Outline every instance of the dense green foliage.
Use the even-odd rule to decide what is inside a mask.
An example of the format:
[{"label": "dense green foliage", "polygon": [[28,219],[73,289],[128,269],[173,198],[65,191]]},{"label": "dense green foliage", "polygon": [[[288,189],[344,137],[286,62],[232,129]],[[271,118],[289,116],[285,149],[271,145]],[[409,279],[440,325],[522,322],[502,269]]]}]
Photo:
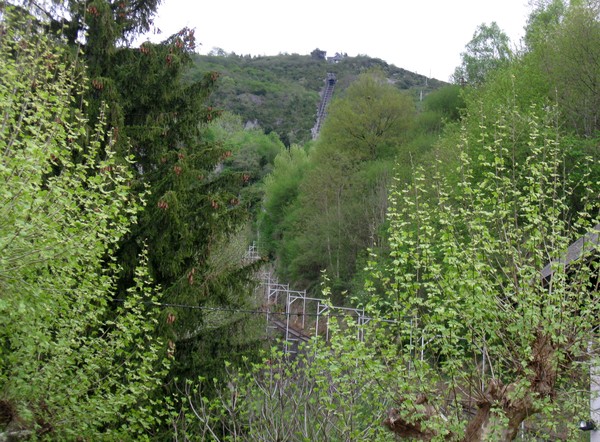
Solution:
[{"label": "dense green foliage", "polygon": [[[252,193],[243,193],[251,184],[245,170],[218,167],[230,156],[225,144],[209,136],[207,126],[220,114],[206,103],[218,75],[210,72],[194,83],[183,82],[183,74],[191,64],[191,55],[195,47],[193,32],[186,29],[159,44],[143,43],[138,49],[122,45],[139,30],[147,30],[157,2],[140,2],[130,5],[120,2],[99,1],[91,3],[74,1],[54,7],[50,1],[32,5],[28,3],[18,11],[24,15],[29,7],[39,18],[27,32],[43,33],[51,29],[57,34],[65,57],[71,57],[86,65],[87,76],[73,75],[73,81],[88,85],[72,104],[78,106],[82,114],[81,126],[90,131],[98,124],[106,124],[112,137],[99,137],[96,148],[99,156],[114,150],[114,162],[129,169],[127,196],[134,200],[144,195],[147,204],[140,208],[136,221],[105,252],[119,278],[117,288],[110,293],[113,298],[129,299],[138,285],[137,268],[148,268],[148,284],[157,289],[157,298],[163,303],[157,327],[151,327],[155,337],[161,335],[168,344],[168,351],[174,358],[168,379],[202,373],[218,377],[224,357],[232,359],[233,353],[252,354],[260,345],[260,318],[247,315],[221,315],[213,313],[215,308],[232,307],[254,309],[261,301],[254,298],[253,267],[243,260],[245,244],[237,240],[249,218]],[[73,150],[73,164],[85,164],[86,156]],[[158,399],[148,397],[143,409]],[[140,258],[144,250],[149,251],[143,263]],[[128,20],[140,20],[135,26]]]},{"label": "dense green foliage", "polygon": [[408,176],[412,165],[431,148],[444,125],[458,117],[458,109],[463,105],[456,87],[449,86],[430,93],[422,103],[423,112],[418,113],[412,96],[390,84],[382,72],[372,72],[361,76],[331,103],[320,137],[306,149],[292,147],[289,152],[277,157],[273,171],[265,183],[265,209],[260,221],[261,245],[265,253],[275,257],[278,275],[296,287],[317,290],[322,269],[326,269],[333,281],[335,295],[340,301],[343,292],[350,290],[357,291],[362,283],[352,279],[361,272],[357,265],[366,254],[367,247],[383,247],[385,243],[384,226],[388,190],[393,174]]},{"label": "dense green foliage", "polygon": [[[0,439],[85,440],[395,440],[513,440],[520,430],[527,439],[575,440],[576,422],[589,416],[589,369],[600,362],[589,337],[598,317],[598,247],[585,247],[565,264],[565,250],[578,238],[594,239],[600,226],[599,77],[600,24],[597,1],[541,1],[530,15],[522,52],[510,52],[507,38],[495,24],[478,27],[457,70],[461,84],[447,86],[365,56],[347,57],[331,64],[319,48],[307,56],[248,57],[217,51],[208,57],[195,55],[194,33],[186,29],[158,44],[127,45],[134,36],[150,28],[158,1],[15,1],[14,14],[0,1],[0,200]],[[260,262],[243,256],[249,240],[256,240],[273,263],[277,278],[340,305],[360,305],[370,315],[358,324],[331,314],[327,320],[329,341],[315,337],[294,360],[274,348],[258,363],[264,329],[265,294],[254,290]],[[329,72],[337,74],[336,92],[318,139],[308,141],[324,79]]]},{"label": "dense green foliage", "polygon": [[[459,93],[448,88],[423,107],[414,127],[430,129],[429,112],[445,122],[438,140],[407,168],[400,159],[388,203],[386,245],[370,253],[360,277],[367,280],[360,298],[372,315],[392,322],[372,320],[363,326],[365,345],[357,340],[358,330],[350,325],[323,347],[318,339],[306,349],[307,361],[281,365],[275,354],[242,374],[232,373],[230,386],[211,402],[197,398],[189,417],[213,440],[252,440],[259,437],[299,440],[314,437],[305,422],[317,423],[317,430],[327,428],[327,440],[390,440],[394,438],[426,440],[513,440],[520,433],[526,439],[577,440],[577,421],[589,417],[589,369],[599,363],[598,350],[589,344],[598,316],[597,290],[600,269],[596,239],[564,266],[567,247],[583,235],[593,241],[600,227],[600,161],[597,129],[593,124],[596,76],[599,72],[593,47],[599,16],[594,2],[579,2],[569,5],[550,2],[539,5],[530,18],[526,51],[490,65],[486,57],[471,62],[485,61],[484,75]],[[347,119],[351,122],[340,131],[334,102],[321,138],[307,152],[298,148],[278,157],[266,190],[266,232],[274,237],[266,244],[279,260],[291,262],[304,241],[311,246],[294,259],[308,265],[299,274],[306,275],[324,268],[334,277],[326,284],[336,290],[336,268],[323,260],[332,230],[320,223],[322,237],[307,237],[306,202],[326,195],[325,202],[334,204],[357,180],[351,167],[378,150],[365,148],[354,151],[353,136],[373,113],[364,111]],[[477,54],[493,54],[497,41],[481,39]],[[423,136],[425,131],[396,143],[401,153]],[[343,230],[345,243],[364,225],[356,226]],[[382,423],[394,434],[374,432],[373,422]],[[581,58],[577,67],[566,52],[567,48]],[[380,408],[365,413],[361,406],[380,403]],[[312,212],[326,218],[326,204]],[[326,288],[323,294],[337,300],[335,293]],[[319,156],[319,150],[331,143],[326,155]],[[543,279],[540,272],[547,264],[550,272]],[[339,230],[342,218],[338,218],[332,225]]]},{"label": "dense green foliage", "polygon": [[391,441],[395,438],[380,424],[384,417],[383,410],[393,405],[395,399],[388,388],[395,383],[394,375],[404,375],[401,371],[381,363],[383,349],[384,357],[393,355],[393,349],[385,345],[375,345],[371,340],[364,342],[338,333],[339,329],[332,319],[331,326],[336,333],[330,343],[313,342],[305,353],[292,360],[273,347],[261,364],[248,364],[241,370],[230,369],[230,383],[210,400],[202,396],[206,381],[197,390],[188,392],[189,403],[183,411],[177,427],[179,434],[200,434],[202,440],[213,441],[256,440],[317,441]]},{"label": "dense green foliage", "polygon": [[598,18],[600,7],[597,3],[586,1],[573,3],[571,7],[567,8],[559,2],[553,1],[532,16],[526,38],[531,50],[531,61],[542,74],[547,82],[547,94],[560,105],[560,110],[567,124],[575,129],[580,136],[595,137],[600,127],[599,103],[600,71],[598,67],[598,58],[600,54],[600,25]]},{"label": "dense green foliage", "polygon": [[[595,248],[583,248],[574,261],[564,266],[564,252],[580,235],[598,231],[600,224],[599,180],[593,177],[594,158],[589,158],[566,170],[571,137],[563,137],[556,124],[560,113],[533,105],[524,111],[508,104],[495,112],[493,121],[485,123],[486,109],[465,115],[457,146],[459,157],[455,173],[445,173],[446,168],[415,169],[410,184],[397,180],[390,196],[388,261],[370,260],[366,288],[369,295],[367,307],[376,318],[361,326],[349,324],[344,330],[334,327],[329,345],[315,339],[306,351],[307,358],[291,364],[281,364],[276,354],[242,374],[233,374],[228,389],[210,402],[197,396],[189,417],[213,440],[249,440],[276,435],[291,440],[305,440],[325,430],[328,440],[392,440],[392,434],[382,433],[375,423],[382,423],[401,438],[423,440],[512,441],[523,427],[527,438],[550,437],[556,440],[576,440],[578,421],[589,414],[589,368],[600,361],[598,351],[588,343],[599,313],[599,305],[594,300],[600,268]],[[581,211],[571,208],[571,194],[580,194]],[[552,274],[544,279],[539,271],[550,262]],[[478,131],[466,130],[470,120],[479,122]],[[215,431],[223,427],[227,431],[223,437]]]},{"label": "dense green foliage", "polygon": [[[382,422],[403,439],[434,440],[513,440],[521,428],[526,439],[549,436],[556,440],[577,440],[577,422],[588,414],[587,393],[589,364],[598,363],[598,354],[589,349],[590,328],[598,314],[598,304],[590,301],[599,272],[599,263],[586,260],[598,253],[590,249],[567,269],[559,262],[569,244],[599,221],[597,194],[600,183],[562,175],[567,140],[556,139],[553,116],[534,108],[526,115],[507,109],[505,130],[481,127],[480,142],[465,136],[461,145],[461,180],[458,188],[438,173],[431,181],[418,170],[410,187],[398,187],[391,196],[389,264],[385,268],[372,259],[367,289],[370,294],[371,312],[393,322],[370,321],[366,326],[348,325],[345,333],[333,325],[328,346],[315,340],[306,351],[307,358],[284,364],[276,353],[242,373],[233,372],[227,389],[210,402],[192,394],[192,409],[187,416],[209,440],[250,440],[279,436],[289,440],[394,440],[376,425]],[[523,166],[511,162],[506,142],[514,124],[528,124],[531,150]],[[586,187],[588,206],[574,218],[568,217],[571,185]],[[539,270],[550,260],[554,261],[552,280],[541,279]],[[471,146],[480,147],[483,139],[487,157],[471,160]],[[475,176],[482,173],[486,179],[482,184]],[[590,172],[584,162],[579,167]]]},{"label": "dense green foliage", "polygon": [[111,439],[138,437],[151,434],[165,413],[140,406],[156,393],[168,368],[162,342],[154,335],[158,312],[147,304],[157,299],[145,266],[147,258],[143,255],[124,303],[114,304],[119,269],[114,258],[120,240],[129,233],[141,209],[142,201],[130,192],[131,172],[115,158],[113,132],[108,132],[103,118],[91,129],[78,106],[85,91],[81,68],[68,62],[64,47],[41,35],[7,10],[0,42],[1,76],[0,93],[2,129],[0,135],[0,200],[3,208],[0,215],[0,433],[1,440],[41,437],[57,440],[105,437]]},{"label": "dense green foliage", "polygon": [[[555,421],[562,432],[578,431],[568,423],[586,414],[588,398],[577,393],[587,386],[587,367],[573,361],[587,354],[590,325],[597,314],[595,303],[584,302],[594,289],[591,283],[598,272],[598,263],[587,265],[585,257],[567,270],[557,263],[549,288],[538,273],[550,261],[558,262],[570,243],[598,223],[598,181],[589,181],[591,157],[577,165],[582,174],[567,174],[565,167],[566,151],[571,147],[568,139],[562,140],[556,131],[552,113],[532,106],[526,113],[505,106],[491,125],[480,124],[478,134],[465,132],[459,145],[460,171],[448,182],[439,174],[430,181],[418,172],[411,187],[396,190],[392,197],[390,239],[393,260],[383,273],[376,269],[377,280],[386,287],[383,298],[374,290],[372,299],[380,299],[380,310],[393,311],[396,318],[405,318],[405,329],[417,332],[407,321],[417,322],[428,357],[418,371],[423,381],[417,392],[411,387],[405,394],[412,395],[425,394],[436,412],[420,420],[428,431],[447,433],[449,427],[427,423],[442,416],[453,416],[465,426],[462,431],[476,439],[513,440],[522,421],[540,412],[546,422]],[[569,206],[569,197],[578,186],[583,188],[586,201],[581,212],[573,213]],[[453,406],[473,407],[473,418],[457,413]],[[400,409],[401,421],[419,419],[406,409]],[[515,139],[512,134],[519,129],[524,129],[523,139]],[[524,145],[528,152],[519,157],[513,153]],[[481,113],[466,117],[481,121]]]},{"label": "dense green foliage", "polygon": [[[140,213],[138,221],[122,239],[115,253],[120,269],[119,296],[124,296],[133,285],[141,251],[147,247],[149,272],[156,287],[160,287],[160,301],[166,304],[187,305],[193,308],[164,308],[160,318],[159,332],[176,352],[171,377],[190,375],[198,370],[198,359],[208,359],[213,352],[210,348],[204,358],[198,354],[198,343],[204,340],[203,332],[212,333],[216,327],[205,308],[225,307],[254,308],[256,301],[253,295],[253,268],[242,261],[243,249],[237,251],[235,259],[227,253],[229,239],[238,236],[250,218],[244,190],[251,184],[244,172],[219,166],[228,158],[228,150],[223,143],[209,136],[207,126],[221,114],[207,102],[219,75],[209,71],[195,81],[183,81],[184,74],[189,71],[196,44],[193,31],[185,28],[156,45],[145,41],[137,49],[124,44],[140,31],[148,30],[158,3],[154,0],[129,4],[120,1],[100,0],[91,3],[73,0],[57,7],[50,2],[27,6],[40,16],[40,28],[51,27],[64,36],[72,51],[81,49],[80,56],[89,73],[86,114],[92,126],[101,118],[98,109],[105,103],[106,120],[112,131],[118,158],[133,156],[131,190],[134,195],[147,194],[147,204]],[[236,340],[247,351],[260,346],[260,336],[251,333],[253,317],[232,318],[244,339]],[[227,320],[220,320],[219,327],[228,328]],[[254,346],[249,344],[254,336]]]},{"label": "dense green foliage", "polygon": [[257,216],[263,200],[263,183],[266,177],[272,172],[275,159],[279,154],[285,152],[285,147],[275,132],[265,134],[262,130],[255,128],[245,129],[240,116],[229,113],[225,113],[208,126],[204,136],[211,139],[216,143],[224,146],[225,152],[222,167],[227,170],[241,175],[245,185],[239,192],[239,200],[246,208],[252,212],[253,220]]}]

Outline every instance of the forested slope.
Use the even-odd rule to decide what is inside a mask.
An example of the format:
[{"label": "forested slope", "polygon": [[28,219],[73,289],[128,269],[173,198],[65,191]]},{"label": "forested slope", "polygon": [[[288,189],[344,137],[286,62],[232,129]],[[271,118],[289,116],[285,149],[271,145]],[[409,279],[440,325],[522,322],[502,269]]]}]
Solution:
[{"label": "forested slope", "polygon": [[422,91],[424,95],[444,85],[441,81],[427,78],[389,64],[382,60],[366,56],[346,57],[335,63],[328,62],[325,58],[313,55],[283,54],[276,56],[251,57],[220,52],[219,55],[194,55],[194,69],[188,74],[191,79],[201,78],[206,72],[220,72],[219,86],[212,97],[213,105],[241,116],[246,123],[258,125],[266,132],[276,132],[287,146],[294,143],[301,144],[311,139],[310,129],[314,126],[319,99],[319,93],[325,85],[327,73],[332,72],[337,76],[336,94],[343,91],[361,74],[371,70],[379,70],[397,89],[409,91],[414,97],[420,97]]},{"label": "forested slope", "polygon": [[[274,351],[264,363],[230,375],[230,387],[214,400],[197,400],[196,409],[203,408],[202,422],[214,421],[232,435],[244,428],[248,440],[280,436],[296,440],[410,440],[439,441],[586,440],[600,416],[590,401],[598,400],[598,382],[589,376],[600,366],[600,349],[589,343],[597,337],[600,263],[598,236],[600,217],[600,80],[600,11],[597,1],[569,2],[557,0],[537,3],[529,17],[523,49],[514,53],[496,23],[480,26],[467,46],[456,73],[461,87],[431,93],[420,111],[379,76],[363,75],[332,103],[320,138],[306,149],[295,147],[278,156],[266,185],[264,239],[282,274],[339,302],[357,303],[371,314],[368,324],[327,309],[329,329],[309,344],[305,356],[293,361]],[[232,390],[247,400],[236,404],[234,420],[229,400]],[[571,244],[584,244],[571,260]]]},{"label": "forested slope", "polygon": [[[599,318],[597,225],[600,221],[600,10],[597,2],[542,1],[531,11],[522,50],[512,52],[496,24],[480,26],[466,47],[452,85],[441,84],[368,57],[346,57],[329,64],[318,49],[309,56],[246,57],[229,54],[197,56],[194,33],[187,28],[160,43],[124,44],[150,28],[159,1],[84,0],[15,2],[0,2],[0,311],[0,440],[391,440],[397,438],[464,441],[529,439],[576,440],[577,421],[589,419],[590,371],[600,364],[600,352],[590,344]],[[315,328],[306,358],[291,359],[265,338],[265,297],[255,292],[257,268],[268,259],[282,281],[330,299],[334,305],[359,305],[371,318],[361,324],[325,308],[327,332]],[[328,72],[335,72],[338,83],[318,140],[309,140],[321,88]],[[580,237],[592,243],[566,265],[565,250]],[[265,260],[245,260],[246,245],[256,239]]]}]

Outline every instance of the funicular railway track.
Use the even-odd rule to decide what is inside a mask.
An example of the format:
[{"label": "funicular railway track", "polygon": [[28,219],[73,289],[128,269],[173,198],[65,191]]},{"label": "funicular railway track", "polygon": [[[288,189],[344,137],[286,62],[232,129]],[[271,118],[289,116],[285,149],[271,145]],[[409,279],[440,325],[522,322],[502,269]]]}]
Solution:
[{"label": "funicular railway track", "polygon": [[333,95],[334,90],[336,81],[336,77],[334,73],[328,73],[326,79],[326,84],[322,94],[321,100],[319,106],[317,110],[317,117],[315,125],[312,130],[312,136],[315,140],[318,136],[323,122],[325,118],[326,114],[327,107]]}]

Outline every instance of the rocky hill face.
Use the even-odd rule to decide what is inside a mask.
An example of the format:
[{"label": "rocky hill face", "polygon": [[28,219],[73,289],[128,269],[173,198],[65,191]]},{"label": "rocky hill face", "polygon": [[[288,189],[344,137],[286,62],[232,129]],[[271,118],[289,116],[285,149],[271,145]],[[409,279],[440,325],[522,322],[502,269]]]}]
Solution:
[{"label": "rocky hill face", "polygon": [[312,55],[284,54],[273,56],[250,57],[233,54],[207,55],[196,55],[194,68],[189,74],[191,78],[199,78],[207,72],[216,71],[221,74],[219,85],[213,96],[213,104],[217,107],[240,115],[248,125],[260,126],[267,133],[276,132],[285,144],[303,143],[311,139],[311,129],[315,124],[320,99],[326,85],[328,73],[334,73],[337,79],[334,97],[341,93],[362,73],[372,70],[379,70],[387,77],[389,82],[410,93],[418,100],[430,92],[446,84],[441,81],[423,76],[389,64],[382,60],[365,56],[350,57],[340,54],[336,57],[325,57],[323,51],[314,51]]}]

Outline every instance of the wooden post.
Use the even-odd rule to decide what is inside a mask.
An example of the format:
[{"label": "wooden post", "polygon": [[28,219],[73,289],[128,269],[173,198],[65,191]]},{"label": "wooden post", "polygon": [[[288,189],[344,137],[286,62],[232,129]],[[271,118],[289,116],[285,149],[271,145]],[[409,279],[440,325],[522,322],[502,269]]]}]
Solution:
[{"label": "wooden post", "polygon": [[590,442],[600,442],[600,370],[600,366],[595,363],[590,370],[590,419],[598,427],[590,432]]}]

